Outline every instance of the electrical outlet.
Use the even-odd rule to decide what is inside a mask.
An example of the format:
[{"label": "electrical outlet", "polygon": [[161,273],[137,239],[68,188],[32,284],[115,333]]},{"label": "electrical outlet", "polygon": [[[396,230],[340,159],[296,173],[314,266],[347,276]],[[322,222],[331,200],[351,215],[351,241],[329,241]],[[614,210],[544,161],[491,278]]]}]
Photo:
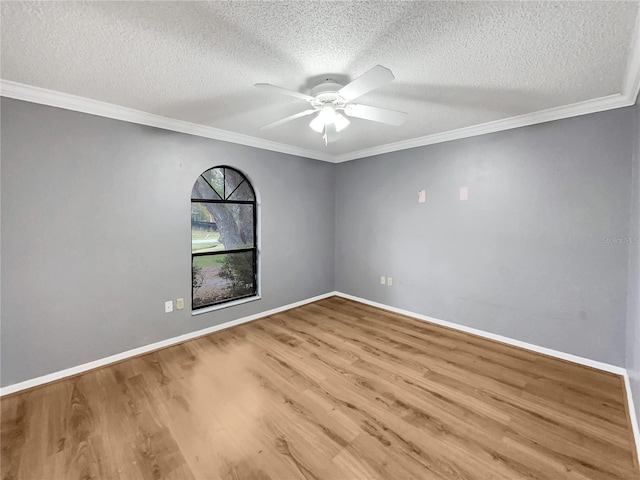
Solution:
[{"label": "electrical outlet", "polygon": [[392,279],[391,277],[387,277],[387,285],[390,286],[393,284]]},{"label": "electrical outlet", "polygon": [[184,298],[178,298],[176,301],[176,309],[183,309],[184,307]]},{"label": "electrical outlet", "polygon": [[384,285],[386,283],[386,279],[385,276],[381,276],[381,278],[380,283]]},{"label": "electrical outlet", "polygon": [[173,311],[173,301],[171,300],[165,302],[165,313],[169,313]]}]

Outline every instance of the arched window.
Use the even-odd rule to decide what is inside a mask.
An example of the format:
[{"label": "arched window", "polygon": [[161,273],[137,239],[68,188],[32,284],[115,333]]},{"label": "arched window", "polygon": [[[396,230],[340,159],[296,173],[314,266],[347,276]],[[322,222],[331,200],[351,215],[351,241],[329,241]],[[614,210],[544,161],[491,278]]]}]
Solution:
[{"label": "arched window", "polygon": [[257,205],[255,191],[246,177],[236,169],[226,166],[217,166],[202,173],[193,186],[191,198],[192,250],[192,309],[196,310],[257,295],[258,276],[257,267]]}]

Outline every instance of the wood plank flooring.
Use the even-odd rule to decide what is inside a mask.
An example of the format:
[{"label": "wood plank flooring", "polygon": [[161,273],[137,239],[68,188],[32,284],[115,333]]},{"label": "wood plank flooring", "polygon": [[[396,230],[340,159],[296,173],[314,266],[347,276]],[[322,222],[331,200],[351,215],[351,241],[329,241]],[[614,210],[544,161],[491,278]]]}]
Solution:
[{"label": "wood plank flooring", "polygon": [[273,316],[1,399],[1,479],[236,479],[240,480],[329,479],[523,479],[628,480],[639,478],[621,377],[391,313],[335,296]]}]

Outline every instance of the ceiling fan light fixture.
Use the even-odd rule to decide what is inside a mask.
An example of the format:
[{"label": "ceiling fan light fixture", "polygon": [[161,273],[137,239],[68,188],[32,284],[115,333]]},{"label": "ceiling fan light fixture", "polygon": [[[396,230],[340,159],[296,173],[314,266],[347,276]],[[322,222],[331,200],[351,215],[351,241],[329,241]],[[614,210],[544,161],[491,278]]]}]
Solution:
[{"label": "ceiling fan light fixture", "polygon": [[339,132],[345,129],[350,123],[350,121],[343,115],[338,113],[335,116],[335,118],[334,122],[336,127],[336,131]]},{"label": "ceiling fan light fixture", "polygon": [[326,124],[334,123],[336,116],[336,111],[333,105],[323,105],[320,110],[319,117]]},{"label": "ceiling fan light fixture", "polygon": [[319,116],[321,115],[317,115],[309,124],[310,128],[318,133],[322,133],[325,125],[323,119]]}]

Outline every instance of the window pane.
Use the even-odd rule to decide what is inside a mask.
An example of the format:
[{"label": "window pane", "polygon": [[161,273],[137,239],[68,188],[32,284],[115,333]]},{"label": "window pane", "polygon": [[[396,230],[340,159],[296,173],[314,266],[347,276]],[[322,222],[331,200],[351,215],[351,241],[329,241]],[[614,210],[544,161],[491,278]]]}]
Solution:
[{"label": "window pane", "polygon": [[230,201],[254,201],[255,197],[252,189],[250,185],[246,181],[241,184],[238,188],[229,198]]},{"label": "window pane", "polygon": [[256,294],[253,257],[253,251],[215,255],[193,257],[192,264],[193,298],[193,309],[198,308],[233,299]]},{"label": "window pane", "polygon": [[213,216],[207,209],[203,203],[191,203],[192,239],[192,252],[210,252],[223,250],[223,246],[219,241],[220,234],[216,223]]},{"label": "window pane", "polygon": [[243,182],[244,178],[243,176],[234,170],[225,168],[225,179],[224,177],[225,185],[225,193],[228,198],[235,189]]},{"label": "window pane", "polygon": [[219,195],[220,199],[224,199],[224,174],[222,168],[215,168],[206,171],[202,175],[211,185],[218,195]]},{"label": "window pane", "polygon": [[205,180],[200,176],[194,185],[192,191],[191,198],[194,199],[221,199],[217,194]]},{"label": "window pane", "polygon": [[192,252],[229,250],[254,247],[254,206],[249,204],[192,202]]}]

